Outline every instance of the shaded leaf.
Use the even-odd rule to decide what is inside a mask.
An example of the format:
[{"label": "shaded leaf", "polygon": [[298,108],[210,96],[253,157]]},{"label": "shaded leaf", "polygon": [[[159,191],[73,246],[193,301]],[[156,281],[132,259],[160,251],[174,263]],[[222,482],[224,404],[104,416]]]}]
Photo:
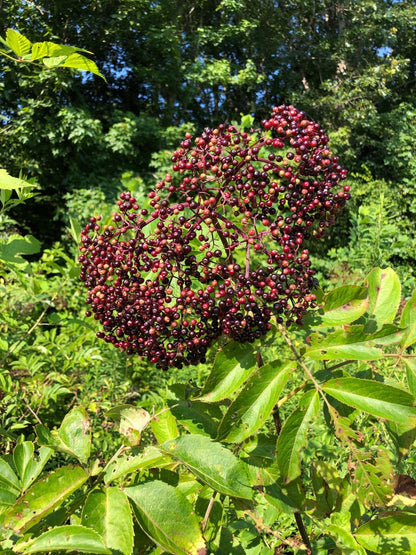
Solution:
[{"label": "shaded leaf", "polygon": [[28,441],[24,441],[16,445],[13,454],[13,458],[15,466],[20,477],[21,490],[24,491],[28,488],[39,475],[49,458],[52,452],[51,449],[42,446],[39,451],[39,457],[37,461],[34,456],[34,446],[32,442]]},{"label": "shaded leaf", "polygon": [[11,467],[4,459],[0,458],[0,486],[7,490],[15,492],[17,496],[20,492],[20,483],[18,477],[14,471]]},{"label": "shaded leaf", "polygon": [[323,304],[324,314],[319,316],[320,323],[324,325],[338,325],[352,323],[365,313],[369,307],[369,300],[367,296],[367,288],[353,285],[347,285],[336,288],[324,296]]},{"label": "shaded leaf", "polygon": [[112,551],[105,546],[102,539],[99,534],[93,530],[80,525],[67,525],[54,528],[42,534],[34,540],[18,545],[19,551],[23,550],[23,552],[28,554],[35,553],[42,553],[60,551],[77,551],[81,553],[91,553],[111,555]]},{"label": "shaded leaf", "polygon": [[200,400],[211,402],[219,401],[228,397],[237,390],[253,371],[256,364],[256,358],[251,345],[232,342],[224,346],[216,355],[213,367],[204,387]]},{"label": "shaded leaf", "polygon": [[308,428],[311,421],[318,413],[320,405],[319,400],[319,395],[317,391],[310,391],[303,396],[299,403],[299,407],[288,417],[283,426],[277,442],[277,461],[281,474],[282,480],[289,482],[293,480],[299,476],[301,472],[301,449],[306,445]]},{"label": "shaded leaf", "polygon": [[205,547],[205,543],[198,525],[198,521],[192,506],[184,495],[175,488],[161,481],[152,481],[137,486],[126,488],[125,492],[133,502],[134,512],[138,522],[148,536],[163,549],[176,555],[198,555],[198,552],[202,553]]},{"label": "shaded leaf", "polygon": [[131,555],[133,547],[133,521],[129,502],[125,492],[115,487],[110,487],[99,491],[95,490],[90,493],[86,501],[82,511],[81,524],[96,531],[102,538],[106,547],[110,548],[113,552],[120,553],[124,555]]},{"label": "shaded leaf", "polygon": [[35,428],[39,444],[70,454],[85,464],[88,460],[90,454],[91,442],[90,425],[88,417],[84,408],[80,407],[74,407],[64,418],[58,431],[51,432],[45,427],[40,425]]},{"label": "shaded leaf", "polygon": [[104,482],[108,484],[121,477],[137,471],[155,467],[160,468],[172,464],[170,458],[164,455],[155,447],[149,446],[142,454],[134,456],[130,455],[118,458],[118,459],[108,466],[104,478]]},{"label": "shaded leaf", "polygon": [[408,385],[409,389],[414,396],[416,396],[416,355],[413,357],[404,357],[400,360],[405,364],[406,368],[406,372]]},{"label": "shaded leaf", "polygon": [[414,397],[408,392],[395,387],[371,380],[367,380],[356,378],[340,378],[327,381],[322,387],[324,391],[343,403],[378,417],[383,418],[401,423],[407,423],[409,418],[416,418],[416,409],[413,405],[414,401]]},{"label": "shaded leaf", "polygon": [[251,487],[247,468],[245,464],[237,458],[234,454],[219,443],[215,442],[204,436],[189,434],[167,442],[160,446],[161,451],[185,465],[195,476],[215,490],[223,494],[247,499],[251,499],[253,493]]},{"label": "shaded leaf", "polygon": [[230,405],[221,422],[218,431],[218,438],[230,442],[241,442],[262,426],[272,411],[292,371],[296,366],[295,362],[284,365],[279,360],[267,364],[253,372],[242,391]]}]

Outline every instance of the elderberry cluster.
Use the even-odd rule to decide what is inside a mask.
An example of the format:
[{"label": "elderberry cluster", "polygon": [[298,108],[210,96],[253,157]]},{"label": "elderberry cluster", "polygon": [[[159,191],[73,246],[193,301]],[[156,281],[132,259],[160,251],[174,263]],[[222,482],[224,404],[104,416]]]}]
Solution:
[{"label": "elderberry cluster", "polygon": [[100,321],[102,329],[97,336],[130,354],[136,353],[165,369],[204,361],[207,350],[214,340],[223,334],[240,342],[252,342],[270,329],[272,314],[279,323],[300,324],[307,309],[315,306],[313,290],[316,282],[304,241],[322,237],[350,196],[349,187],[340,185],[347,173],[328,149],[328,137],[323,129],[291,105],[274,107],[271,118],[263,121],[261,129],[243,133],[231,125],[219,125],[216,129],[207,128],[194,141],[188,133],[171,157],[173,174],[166,175],[149,194],[149,207],[140,207],[130,193],[121,193],[111,224],[103,225],[100,216],[91,218],[82,233],[81,256],[81,279],[89,290],[86,302],[91,306],[86,314]]}]

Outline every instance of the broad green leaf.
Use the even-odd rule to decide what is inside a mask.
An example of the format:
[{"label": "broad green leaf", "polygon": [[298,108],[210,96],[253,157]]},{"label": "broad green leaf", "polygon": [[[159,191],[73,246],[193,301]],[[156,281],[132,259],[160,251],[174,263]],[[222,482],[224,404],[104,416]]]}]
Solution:
[{"label": "broad green leaf", "polygon": [[6,170],[0,167],[0,189],[14,190],[19,189],[26,187],[34,187],[34,185],[22,179],[10,176]]},{"label": "broad green leaf", "polygon": [[219,423],[223,416],[221,409],[218,405],[206,403],[194,400],[188,400],[187,397],[184,384],[174,384],[168,388],[168,402],[172,414],[178,423],[191,433],[196,433],[206,435],[215,438],[217,434],[217,430]]},{"label": "broad green leaf", "polygon": [[354,478],[350,480],[357,498],[364,506],[377,506],[384,507],[392,496],[393,492],[393,487],[392,478],[394,473],[390,454],[386,449],[380,448],[375,455],[372,453],[367,452],[363,449],[357,450],[354,457],[350,457],[354,462],[351,468]]},{"label": "broad green leaf", "polygon": [[[64,67],[73,68],[78,70],[90,72],[100,77],[104,78],[100,72],[95,62],[78,53],[74,53],[66,57],[66,59],[58,63],[54,63],[52,67]],[[47,60],[52,60],[53,58],[45,59],[44,60],[45,65]]]},{"label": "broad green leaf", "polygon": [[113,552],[128,555],[132,554],[133,544],[133,521],[129,502],[125,492],[115,487],[108,487],[100,491],[96,489],[90,493],[86,501],[82,511],[81,524],[96,531],[102,538],[106,547],[110,548]]},{"label": "broad green leaf", "polygon": [[230,442],[241,442],[262,426],[272,411],[292,371],[296,366],[295,362],[284,365],[279,361],[274,361],[256,370],[249,378],[244,388],[227,410],[218,430],[218,438]]},{"label": "broad green leaf", "polygon": [[34,444],[29,441],[25,441],[18,444],[15,448],[13,454],[13,458],[15,466],[20,477],[21,490],[25,491],[39,475],[52,453],[51,449],[42,446],[39,451],[39,455],[38,459],[35,459],[34,454]]},{"label": "broad green leaf", "polygon": [[133,503],[137,520],[144,531],[155,543],[168,552],[177,555],[197,555],[204,552],[205,543],[198,525],[198,521],[192,506],[185,496],[175,488],[161,481],[151,481],[138,486],[130,487],[124,490]]},{"label": "broad green leaf", "polygon": [[339,325],[352,323],[365,313],[369,307],[369,300],[367,294],[367,288],[353,285],[345,285],[337,288],[328,293],[324,298],[324,314],[319,316],[320,323],[324,325]]},{"label": "broad green leaf", "polygon": [[76,52],[81,52],[91,53],[81,48],[65,45],[56,44],[48,41],[40,42],[33,43],[32,47],[31,56],[31,60],[34,61],[40,59],[44,57],[61,57],[59,56],[67,57]]},{"label": "broad green leaf", "polygon": [[407,423],[409,418],[416,419],[416,408],[413,406],[414,402],[414,397],[410,393],[395,387],[371,380],[355,378],[340,378],[338,379],[332,379],[324,383],[322,387],[324,391],[338,400],[348,405],[378,417],[383,418],[401,423]]},{"label": "broad green leaf", "polygon": [[29,255],[39,253],[41,248],[41,243],[31,235],[20,236],[12,234],[4,241],[0,239],[0,258],[9,264],[18,265],[26,265],[27,261],[23,259],[21,255]]},{"label": "broad green leaf", "polygon": [[46,553],[58,551],[89,553],[111,555],[113,552],[105,546],[102,539],[98,533],[91,529],[80,525],[66,525],[50,529],[33,540],[17,546],[19,550],[26,554],[37,553]]},{"label": "broad green leaf", "polygon": [[376,333],[370,334],[365,333],[363,325],[346,326],[324,336],[322,334],[314,333],[310,335],[311,347],[306,352],[309,357],[315,360],[331,360],[335,359],[348,360],[376,360],[384,357],[383,350],[376,345],[386,345],[399,343],[403,335],[403,331],[392,325],[388,324]]},{"label": "broad green leaf", "polygon": [[31,42],[25,37],[21,34],[15,30],[9,28],[6,32],[6,43],[15,54],[20,58],[21,58],[30,53],[31,47]]},{"label": "broad green leaf", "polygon": [[13,491],[15,490],[7,489],[3,488],[1,484],[0,485],[0,512],[1,514],[1,509],[4,507],[13,505],[15,502],[18,494]]},{"label": "broad green leaf", "polygon": [[251,499],[253,493],[250,486],[250,482],[246,465],[241,461],[228,449],[204,436],[189,434],[167,442],[159,447],[161,451],[187,467],[195,476],[215,490],[223,494],[247,499]]},{"label": "broad green leaf", "polygon": [[370,304],[369,309],[370,319],[366,326],[367,330],[373,332],[379,329],[385,324],[392,323],[399,307],[401,298],[401,286],[399,278],[392,268],[388,268],[382,269],[378,268],[374,268],[366,278],[366,283],[368,287],[368,291]]},{"label": "broad green leaf", "polygon": [[405,364],[406,368],[406,372],[409,390],[416,397],[416,355],[415,355],[411,357],[404,357],[400,360]]},{"label": "broad green leaf", "polygon": [[165,410],[159,414],[154,416],[151,423],[151,428],[158,442],[159,443],[163,443],[169,439],[173,439],[179,436],[179,432],[175,417],[172,414],[170,410]]},{"label": "broad green leaf", "polygon": [[281,475],[282,480],[289,482],[297,478],[301,472],[301,449],[306,446],[308,429],[311,421],[317,416],[320,407],[319,398],[319,393],[316,391],[308,391],[302,398],[299,403],[299,407],[288,417],[283,426],[278,439],[276,448],[277,454],[277,461]]},{"label": "broad green leaf", "polygon": [[4,459],[0,458],[0,487],[7,489],[12,492],[18,495],[20,492],[20,483],[18,477],[14,471],[11,467]]},{"label": "broad green leaf", "polygon": [[329,524],[326,528],[326,532],[334,538],[337,545],[342,551],[342,555],[366,555],[366,552],[357,542],[350,530],[335,524]]},{"label": "broad green leaf", "polygon": [[156,447],[150,446],[142,454],[135,456],[129,455],[119,458],[108,466],[104,478],[104,482],[108,484],[121,477],[137,471],[155,467],[159,468],[172,464],[171,459],[165,455],[162,454]]},{"label": "broad green leaf", "polygon": [[81,463],[87,463],[90,453],[91,441],[90,426],[88,417],[84,408],[80,407],[76,407],[67,414],[62,422],[58,431],[51,432],[44,426],[36,426],[36,432],[39,444],[67,453],[77,458]]},{"label": "broad green leaf", "polygon": [[275,482],[275,483],[269,485],[264,488],[264,494],[267,501],[272,505],[281,511],[287,514],[293,513],[299,511],[299,507],[284,493],[279,484]]},{"label": "broad green leaf", "polygon": [[311,465],[311,479],[317,505],[323,515],[331,513],[337,499],[341,484],[341,479],[336,469],[326,461],[320,460],[314,460]]},{"label": "broad green leaf", "polygon": [[416,342],[416,289],[412,296],[408,301],[403,309],[400,322],[400,326],[405,329],[404,335],[400,343],[403,348],[406,348]]},{"label": "broad green leaf", "polygon": [[416,555],[416,515],[398,512],[383,517],[371,520],[362,526],[355,532],[355,536],[358,542],[366,549],[379,554],[386,555],[396,555],[401,554],[412,555]]},{"label": "broad green leaf", "polygon": [[209,402],[214,402],[222,400],[228,397],[235,392],[254,370],[256,363],[256,358],[251,345],[232,342],[226,345],[217,353],[212,370],[207,380],[200,399]]},{"label": "broad green leaf", "polygon": [[23,533],[29,529],[48,515],[68,497],[85,483],[88,478],[88,474],[80,466],[64,466],[48,474],[39,480],[27,491],[5,515],[4,526],[13,530],[17,533]]},{"label": "broad green leaf", "polygon": [[128,445],[134,446],[140,443],[142,431],[149,425],[151,418],[149,413],[144,409],[130,405],[119,405],[107,411],[107,415],[118,423],[119,427],[119,432],[126,438]]}]

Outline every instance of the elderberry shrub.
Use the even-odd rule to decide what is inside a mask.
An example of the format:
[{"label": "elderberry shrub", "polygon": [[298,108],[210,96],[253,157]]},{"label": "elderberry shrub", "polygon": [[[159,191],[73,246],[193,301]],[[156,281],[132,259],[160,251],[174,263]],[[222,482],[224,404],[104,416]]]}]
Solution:
[{"label": "elderberry shrub", "polygon": [[82,232],[81,261],[81,279],[89,290],[86,302],[91,306],[86,314],[100,321],[103,329],[96,335],[129,354],[137,353],[163,369],[204,362],[207,350],[214,340],[223,334],[240,342],[251,342],[268,332],[273,314],[278,323],[300,324],[307,309],[315,307],[313,289],[316,283],[305,243],[308,239],[322,237],[350,196],[349,187],[340,185],[347,173],[328,149],[328,138],[323,129],[291,105],[274,107],[270,118],[262,122],[262,129],[245,133],[230,125],[219,125],[216,129],[207,128],[194,141],[188,133],[171,158],[177,178],[169,174],[149,193],[150,209],[140,207],[130,193],[122,193],[111,225],[101,225],[101,217],[93,217]]}]

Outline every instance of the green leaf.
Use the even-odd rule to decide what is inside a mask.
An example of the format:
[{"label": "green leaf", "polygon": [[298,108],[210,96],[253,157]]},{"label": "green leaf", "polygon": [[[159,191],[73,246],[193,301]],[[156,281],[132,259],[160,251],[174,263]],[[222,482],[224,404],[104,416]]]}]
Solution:
[{"label": "green leaf", "polygon": [[67,56],[62,56],[46,58],[43,59],[44,64],[48,67],[66,67],[84,71],[90,72],[104,79],[104,76],[100,72],[95,62],[78,53],[74,53]]},{"label": "green leaf", "polygon": [[22,179],[10,176],[6,170],[0,167],[0,189],[15,190],[27,187],[34,187],[34,185]]},{"label": "green leaf", "polygon": [[406,328],[402,339],[400,343],[403,348],[406,348],[416,342],[416,290],[415,290],[403,309],[400,322],[400,326],[403,328]]},{"label": "green leaf", "polygon": [[203,552],[205,545],[193,508],[185,496],[175,488],[161,481],[152,481],[138,486],[126,488],[126,493],[133,502],[137,521],[145,532],[155,543],[168,552],[177,555],[196,555]]},{"label": "green leaf", "polygon": [[133,521],[129,502],[125,492],[115,487],[109,487],[100,491],[96,490],[91,492],[86,501],[82,511],[81,524],[96,531],[102,537],[104,544],[114,552],[126,555],[131,555],[133,548]]},{"label": "green leaf", "polygon": [[11,467],[4,459],[0,458],[0,486],[11,491],[17,495],[20,493],[20,483],[18,477],[15,473]]},{"label": "green leaf", "polygon": [[149,424],[151,420],[150,414],[144,409],[130,405],[125,404],[114,407],[107,412],[107,415],[118,423],[119,427],[119,432],[126,438],[128,445],[133,446],[138,445],[140,442],[142,432]]},{"label": "green leaf", "polygon": [[218,443],[205,436],[189,434],[167,442],[159,447],[160,450],[185,466],[200,480],[215,490],[226,495],[248,499],[252,499],[252,493],[247,466],[230,451]]},{"label": "green leaf", "polygon": [[171,465],[171,459],[161,453],[156,447],[150,446],[142,454],[135,456],[128,455],[123,457],[120,457],[110,465],[107,468],[104,478],[104,482],[108,484],[121,477],[137,471],[155,467],[160,468],[164,466]]},{"label": "green leaf", "polygon": [[253,371],[256,364],[256,358],[251,345],[232,342],[227,344],[217,353],[212,370],[207,380],[200,399],[209,402],[214,402],[222,400],[228,397],[240,387],[241,385]]},{"label": "green leaf", "polygon": [[408,384],[409,389],[412,394],[416,397],[416,355],[410,359],[410,357],[402,358],[402,362],[405,364]]},{"label": "green leaf", "polygon": [[15,30],[9,28],[6,32],[6,43],[15,54],[20,58],[21,58],[30,53],[31,49],[31,42],[25,37]]},{"label": "green leaf", "polygon": [[39,451],[39,456],[38,460],[35,460],[34,455],[34,444],[29,441],[25,441],[16,445],[13,454],[13,458],[15,466],[20,477],[21,490],[24,491],[28,488],[39,475],[49,458],[52,452],[49,448],[41,447]]},{"label": "green leaf", "polygon": [[112,551],[105,546],[102,539],[98,533],[91,529],[80,525],[67,525],[54,528],[42,534],[34,540],[22,544],[18,544],[17,548],[25,554],[38,553],[46,553],[58,551],[76,551],[82,553],[90,553],[111,555]]},{"label": "green leaf", "polygon": [[48,41],[40,42],[33,43],[32,47],[31,56],[31,60],[34,61],[46,57],[67,57],[76,52],[81,52],[91,53],[84,49],[72,46],[56,44]]},{"label": "green leaf", "polygon": [[367,330],[373,332],[381,328],[385,324],[392,323],[399,307],[401,298],[401,286],[399,278],[392,268],[381,269],[375,267],[366,278],[366,283],[368,287],[368,291],[370,304],[369,309],[370,318],[366,326]]},{"label": "green leaf", "polygon": [[366,555],[366,552],[357,542],[350,530],[347,529],[336,524],[329,524],[326,528],[326,532],[334,538],[338,547],[342,549],[342,555]]},{"label": "green leaf", "polygon": [[81,226],[77,220],[76,220],[70,216],[69,219],[70,222],[70,226],[69,231],[74,241],[78,244],[80,244],[81,240]]},{"label": "green leaf", "polygon": [[264,492],[266,500],[272,505],[281,511],[287,514],[293,513],[298,511],[299,507],[285,494],[277,482],[269,485],[264,488]]},{"label": "green leaf", "polygon": [[372,520],[357,529],[355,536],[357,540],[367,550],[384,555],[396,555],[401,554],[412,555],[416,555],[416,515],[397,512],[384,517]]},{"label": "green leaf", "polygon": [[[12,506],[15,502],[18,494],[13,491],[9,489],[2,488],[0,484],[0,515],[3,507]],[[1,550],[0,553],[1,555]]]},{"label": "green leaf", "polygon": [[311,347],[305,351],[309,357],[315,360],[331,360],[335,359],[348,360],[377,360],[384,356],[383,350],[375,345],[386,345],[400,342],[403,334],[403,331],[392,325],[388,324],[376,333],[370,334],[365,333],[363,325],[345,326],[325,336],[319,333],[315,333],[310,335]]},{"label": "green leaf", "polygon": [[324,391],[338,400],[348,405],[378,417],[397,422],[404,423],[408,422],[409,418],[416,419],[416,408],[413,407],[414,399],[413,395],[405,391],[395,387],[371,380],[355,378],[340,378],[327,381],[322,387]]},{"label": "green leaf", "polygon": [[292,371],[296,366],[295,362],[284,365],[279,360],[267,364],[253,372],[243,389],[227,410],[218,430],[218,438],[226,441],[239,443],[251,435],[262,426],[272,411]]},{"label": "green leaf", "polygon": [[310,422],[315,418],[319,411],[320,406],[319,399],[319,393],[316,391],[308,391],[302,398],[299,403],[299,407],[288,417],[283,426],[277,442],[277,461],[281,474],[282,480],[289,482],[297,478],[301,472],[301,449],[307,445],[307,434]]},{"label": "green leaf", "polygon": [[20,236],[18,235],[11,235],[5,240],[7,241],[0,240],[0,258],[9,264],[18,265],[26,265],[27,261],[22,258],[21,255],[29,255],[38,253],[41,249],[41,243],[31,235]]},{"label": "green leaf", "polygon": [[158,443],[162,443],[170,439],[174,439],[180,435],[179,432],[175,417],[172,414],[170,410],[164,410],[164,411],[153,417],[151,424],[152,431],[157,439]]},{"label": "green leaf", "polygon": [[90,425],[88,417],[84,408],[80,407],[74,407],[64,418],[58,431],[56,432],[51,432],[45,427],[40,425],[36,427],[36,432],[39,444],[67,453],[75,457],[82,463],[86,464],[90,455],[91,442]]},{"label": "green leaf", "polygon": [[324,314],[319,316],[320,323],[324,325],[339,325],[351,323],[367,312],[369,305],[369,300],[367,296],[367,288],[353,285],[345,285],[337,288],[328,293],[324,298],[323,303]]},{"label": "green leaf", "polygon": [[68,497],[85,483],[88,478],[88,474],[80,466],[67,466],[59,468],[55,471],[48,474],[39,480],[21,497],[18,500],[11,510],[6,513],[4,521],[4,526],[13,530],[17,533],[23,533],[39,522],[48,515]]}]

